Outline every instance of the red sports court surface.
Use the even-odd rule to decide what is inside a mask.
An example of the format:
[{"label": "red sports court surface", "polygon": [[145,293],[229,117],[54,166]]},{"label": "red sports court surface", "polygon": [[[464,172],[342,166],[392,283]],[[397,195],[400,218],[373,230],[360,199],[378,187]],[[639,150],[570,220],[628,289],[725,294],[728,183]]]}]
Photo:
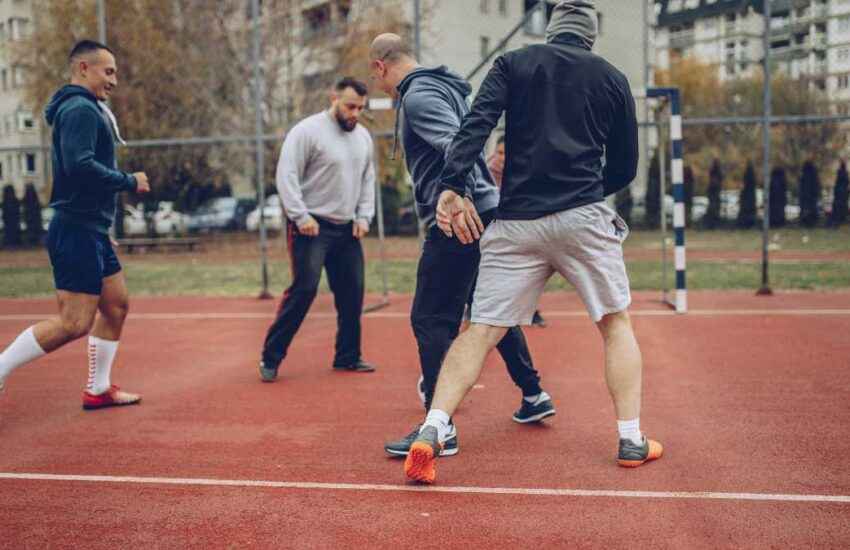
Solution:
[{"label": "red sports court surface", "polygon": [[[421,416],[416,392],[417,356],[408,320],[409,297],[394,296],[391,306],[364,317],[364,356],[380,367],[373,375],[330,371],[335,320],[331,298],[322,295],[297,337],[277,384],[260,384],[256,370],[258,352],[276,303],[242,299],[135,299],[120,350],[113,381],[144,395],[142,406],[85,413],[80,406],[80,392],[86,378],[85,345],[79,341],[11,375],[0,405],[0,548],[82,547],[435,548],[667,547],[671,548],[766,547],[850,548],[850,293],[790,293],[762,299],[747,293],[691,293],[689,315],[676,316],[658,304],[657,293],[635,295],[634,324],[645,358],[643,428],[666,446],[663,459],[631,471],[615,466],[616,428],[602,373],[602,342],[573,294],[546,295],[542,308],[551,326],[527,331],[532,353],[559,413],[542,426],[519,426],[509,419],[520,398],[495,356],[458,414],[460,454],[439,460],[437,486],[422,489],[405,483],[401,461],[384,456],[383,440],[405,434]],[[55,310],[52,301],[0,301],[0,342],[3,346],[30,323]]]}]

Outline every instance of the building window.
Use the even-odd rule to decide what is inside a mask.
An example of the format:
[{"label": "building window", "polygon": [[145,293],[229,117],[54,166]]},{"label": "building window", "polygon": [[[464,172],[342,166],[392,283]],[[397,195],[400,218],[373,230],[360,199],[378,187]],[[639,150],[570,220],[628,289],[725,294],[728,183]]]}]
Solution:
[{"label": "building window", "polygon": [[33,116],[29,113],[19,113],[18,118],[18,129],[22,131],[29,131],[35,129],[35,124]]},{"label": "building window", "polygon": [[484,14],[488,14],[490,10],[489,1],[490,0],[480,0],[479,8],[481,13]]},{"label": "building window", "polygon": [[850,16],[844,16],[838,19],[838,30],[843,33],[850,31]]},{"label": "building window", "polygon": [[482,59],[486,58],[490,52],[490,38],[485,36],[480,36],[480,50]]},{"label": "building window", "polygon": [[508,14],[508,9],[507,0],[499,0],[498,11],[499,9],[499,14],[503,16],[507,16]]},{"label": "building window", "polygon": [[9,88],[9,84],[8,73],[7,69],[3,69],[1,70],[0,71],[0,80],[2,80],[2,90],[6,92]]},{"label": "building window", "polygon": [[4,173],[3,171],[4,165],[2,161],[0,161],[0,180],[1,182],[4,178]]},{"label": "building window", "polygon": [[25,156],[25,165],[27,174],[36,174],[36,155],[33,153],[27,153]]},{"label": "building window", "polygon": [[603,14],[597,10],[597,34],[601,35],[602,34],[603,24]]},{"label": "building window", "polygon": [[850,75],[845,74],[838,76],[837,81],[837,87],[840,89],[847,89],[850,85]]}]

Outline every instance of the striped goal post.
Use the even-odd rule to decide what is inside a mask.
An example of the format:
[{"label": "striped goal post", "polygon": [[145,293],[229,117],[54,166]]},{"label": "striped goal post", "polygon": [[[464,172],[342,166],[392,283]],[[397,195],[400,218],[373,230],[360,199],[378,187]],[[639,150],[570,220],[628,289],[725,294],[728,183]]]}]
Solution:
[{"label": "striped goal post", "polygon": [[[670,108],[669,124],[670,132],[670,168],[672,191],[674,201],[673,216],[673,225],[675,245],[674,252],[675,282],[675,293],[673,303],[667,297],[666,275],[663,290],[663,301],[675,309],[676,313],[687,313],[686,257],[685,234],[686,221],[683,176],[683,145],[680,89],[672,87],[651,87],[644,90],[634,90],[633,94],[636,99],[666,99]],[[661,201],[662,239],[663,269],[666,274],[666,214],[664,210],[664,178],[662,169]],[[660,146],[660,158],[663,163],[665,146]]]}]

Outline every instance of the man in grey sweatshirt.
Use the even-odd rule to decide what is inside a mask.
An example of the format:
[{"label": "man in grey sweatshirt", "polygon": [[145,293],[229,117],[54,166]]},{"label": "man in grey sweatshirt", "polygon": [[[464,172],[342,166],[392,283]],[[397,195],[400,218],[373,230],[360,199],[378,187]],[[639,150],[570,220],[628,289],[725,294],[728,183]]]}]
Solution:
[{"label": "man in grey sweatshirt", "polygon": [[361,318],[364,295],[364,259],[360,239],[367,234],[375,209],[375,175],[373,159],[373,141],[368,131],[357,123],[367,101],[367,87],[356,79],[345,77],[335,85],[330,109],[313,115],[296,124],[285,137],[277,169],[277,189],[288,220],[286,229],[293,277],[291,285],[285,292],[274,321],[268,330],[259,367],[261,380],[273,383],[290,344],[306,315],[317,293],[323,267],[326,271],[338,313],[338,327],[333,368],[341,371],[372,372],[375,368],[361,359]]},{"label": "man in grey sweatshirt", "polygon": [[[439,193],[440,176],[452,140],[469,108],[466,101],[472,89],[465,80],[445,67],[427,68],[419,66],[406,43],[396,34],[382,34],[373,41],[370,50],[370,66],[373,79],[383,91],[397,100],[403,148],[408,169],[413,179],[417,213],[428,229],[418,267],[416,289],[411,314],[412,327],[418,344],[423,379],[426,412],[430,406],[443,357],[458,334],[465,305],[469,301],[481,258],[477,244],[465,246],[456,239],[446,237],[436,226],[435,209]],[[497,347],[513,380],[523,393],[520,408],[512,415],[515,421],[521,423],[537,422],[556,413],[551,398],[542,390],[522,331],[517,327],[508,331]],[[480,155],[465,181],[471,221],[481,231],[493,220],[499,201],[499,192],[488,170],[484,156]],[[419,430],[418,426],[406,436],[384,446],[387,453],[399,456],[406,455]],[[457,431],[453,428],[443,442],[442,456],[457,454]]]}]

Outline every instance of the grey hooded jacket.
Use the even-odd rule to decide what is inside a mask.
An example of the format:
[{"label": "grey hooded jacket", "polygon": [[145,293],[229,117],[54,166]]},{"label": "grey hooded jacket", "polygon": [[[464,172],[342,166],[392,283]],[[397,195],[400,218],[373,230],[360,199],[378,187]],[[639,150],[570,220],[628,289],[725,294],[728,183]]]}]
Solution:
[{"label": "grey hooded jacket", "polygon": [[[444,65],[436,68],[419,68],[411,72],[399,85],[400,99],[399,114],[401,118],[402,141],[408,170],[413,180],[417,214],[427,228],[435,224],[435,211],[440,189],[440,175],[444,168],[449,147],[462,122],[463,118],[469,111],[467,100],[472,88],[462,77],[450,71]],[[499,192],[487,168],[484,156],[479,154],[472,168],[465,176],[465,194],[470,197],[479,213],[497,208],[499,200]]]}]

